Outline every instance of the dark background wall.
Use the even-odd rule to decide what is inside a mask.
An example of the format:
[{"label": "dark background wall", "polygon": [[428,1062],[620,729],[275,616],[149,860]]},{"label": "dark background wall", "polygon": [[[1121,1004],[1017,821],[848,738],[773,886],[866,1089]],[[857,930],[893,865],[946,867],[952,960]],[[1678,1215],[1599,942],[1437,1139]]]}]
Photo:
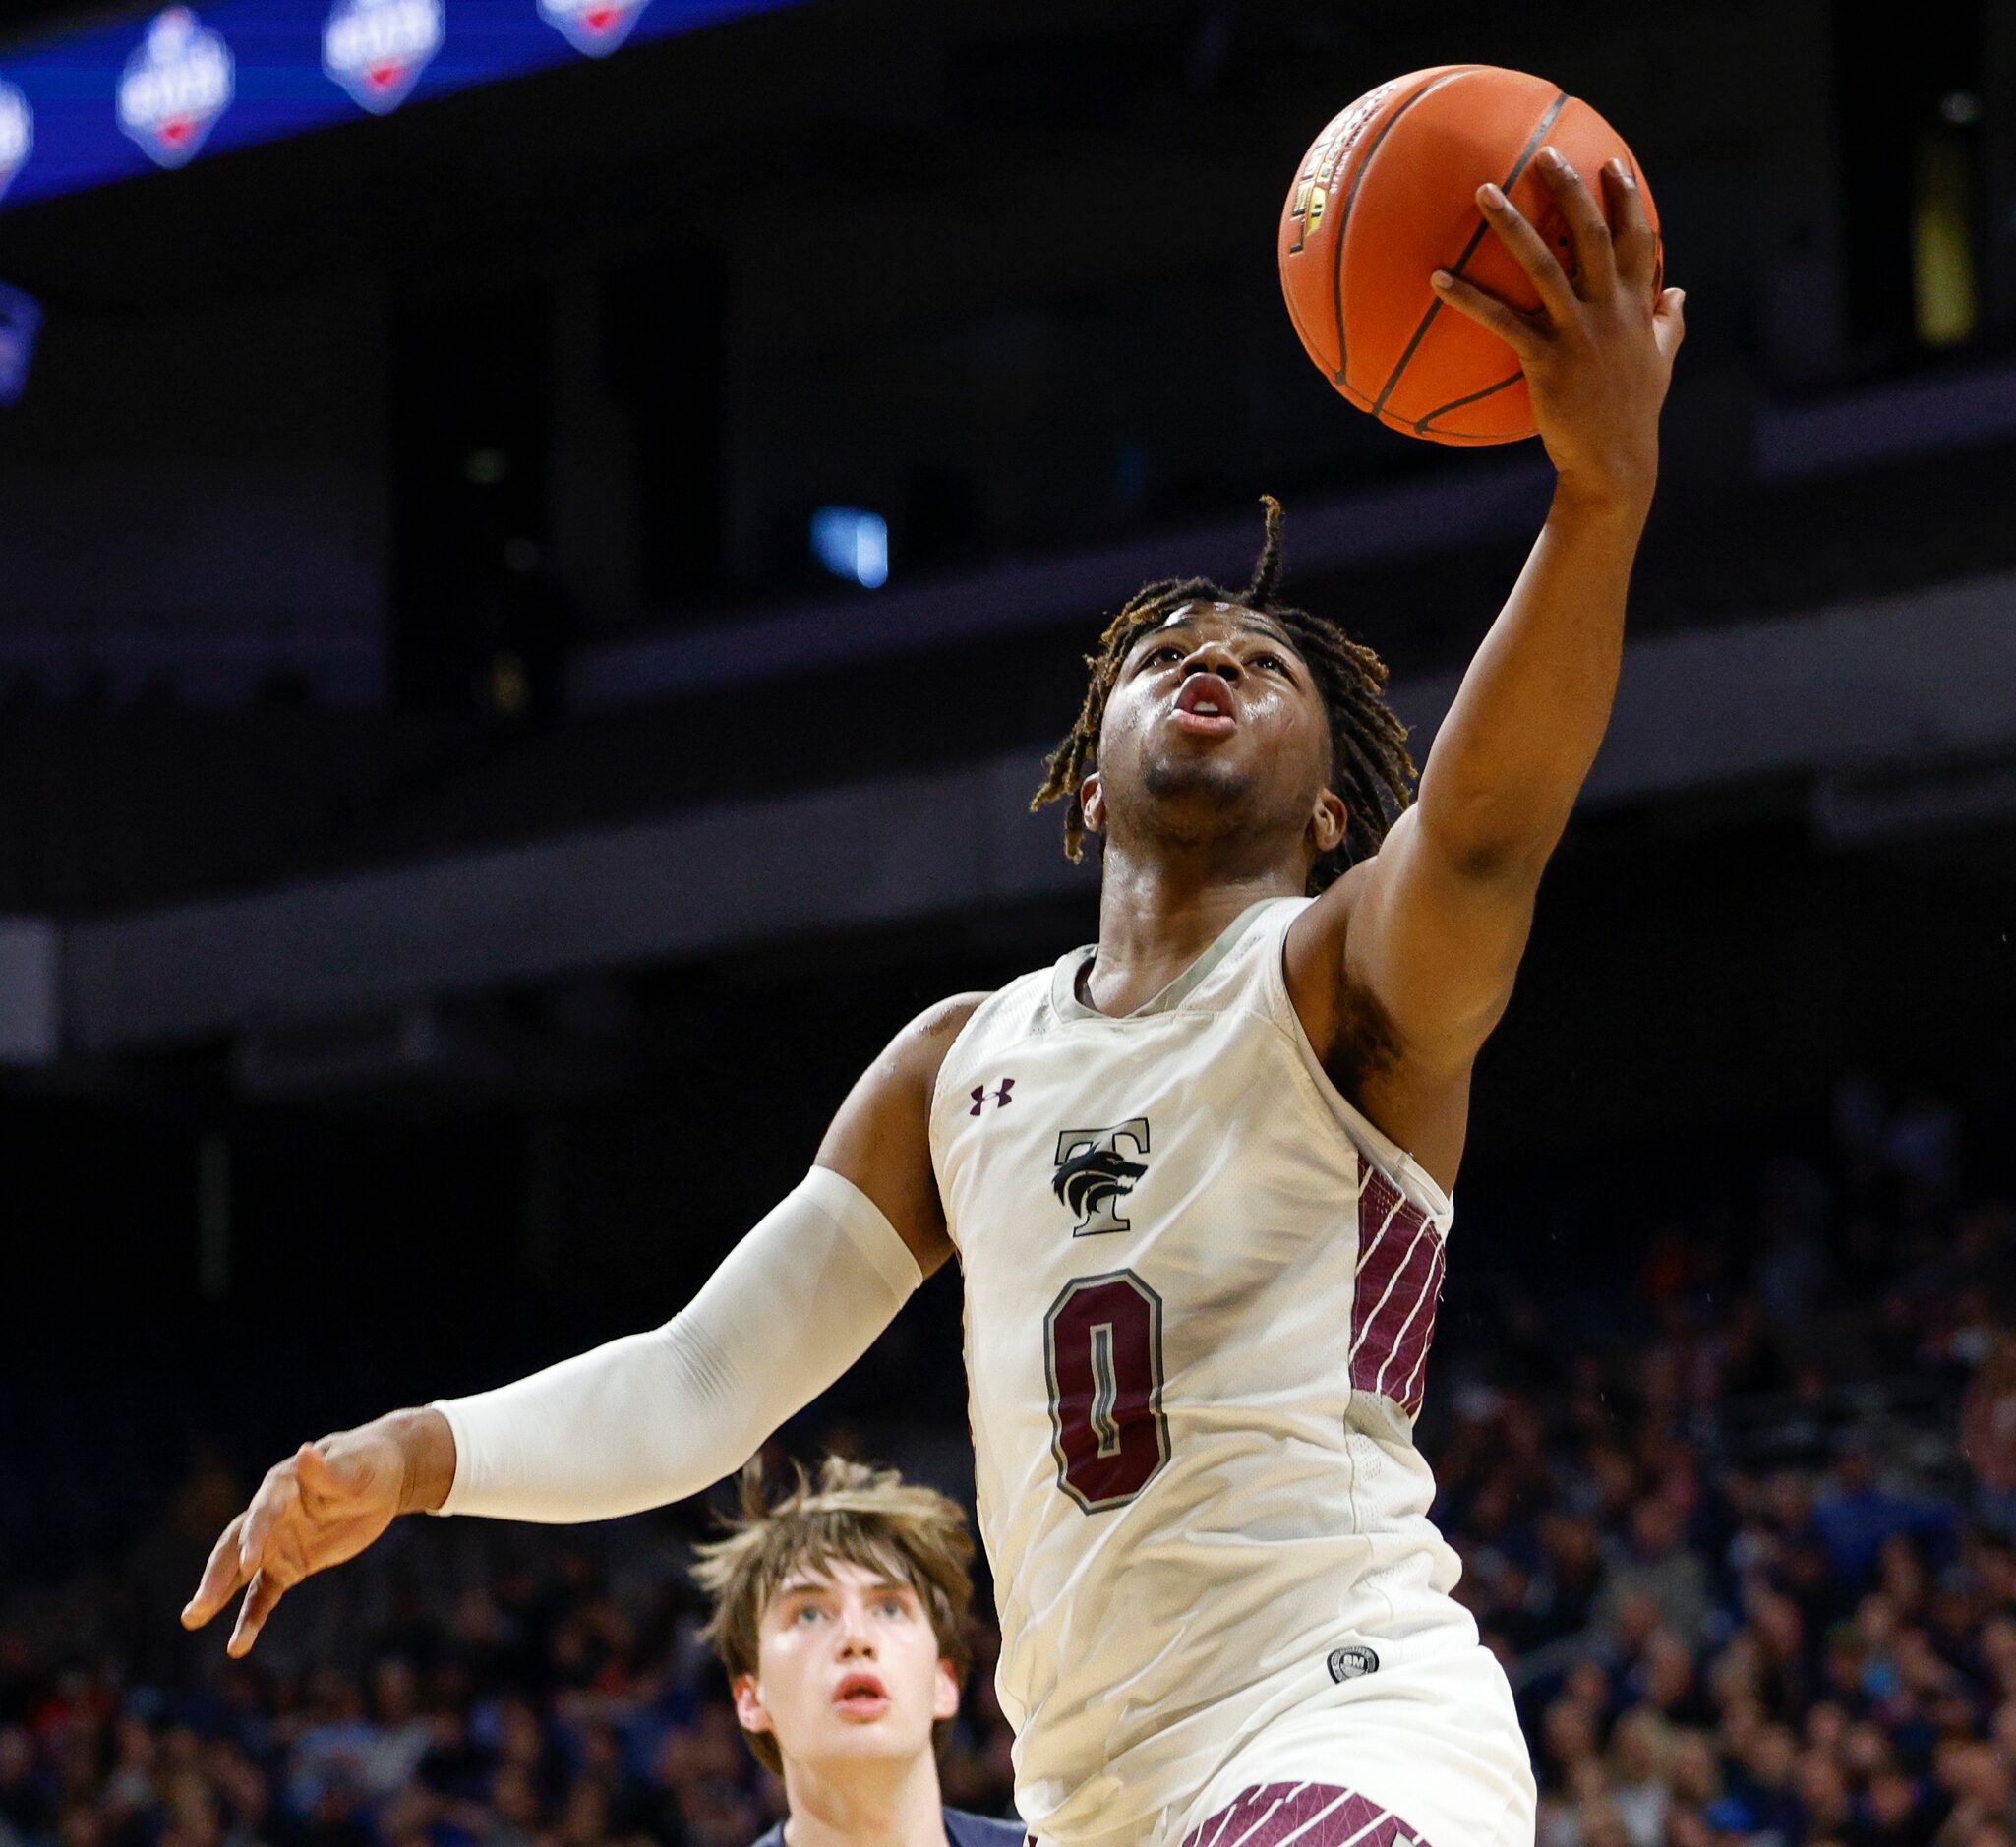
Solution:
[{"label": "dark background wall", "polygon": [[[899,778],[1026,747],[1063,733],[1101,619],[1149,573],[1245,567],[1263,490],[1288,498],[1291,589],[1362,629],[1407,681],[1460,667],[1513,580],[1545,500],[1536,454],[1457,455],[1396,437],[1345,408],[1297,348],[1274,275],[1273,227],[1299,153],[1331,114],[1382,78],[1458,57],[1539,70],[1594,101],[1630,137],[1655,186],[1691,328],[1666,420],[1663,489],[1633,591],[1633,642],[1868,600],[1905,635],[1940,590],[2016,566],[2016,14],[1985,0],[1927,0],[1902,36],[1841,3],[1367,10],[1295,0],[1100,5],[820,1],[0,218],[0,276],[42,300],[49,327],[29,393],[0,426],[0,906],[64,929],[566,840],[760,797],[856,784],[899,791],[873,824],[921,862],[962,852],[968,833],[906,826]],[[0,1407],[22,1441],[75,1449],[106,1399],[65,1378],[140,1381],[150,1418],[128,1497],[61,1516],[111,1532],[211,1414],[248,1453],[401,1398],[458,1389],[666,1312],[800,1170],[853,1075],[917,1007],[1046,961],[1095,930],[1089,883],[867,928],[823,924],[681,956],[584,955],[579,967],[308,1019],[244,1019],[148,1045],[77,1047],[0,1075],[0,1232],[11,1280]],[[1990,1162],[2009,1100],[2013,696],[1968,805],[1857,845],[1829,837],[1813,790],[1838,768],[1810,749],[1774,779],[1618,793],[1574,826],[1547,884],[1518,998],[1479,1071],[1462,1219],[1478,1279],[1560,1258],[1522,1242],[1512,1201],[1566,1186],[1623,1251],[1656,1217],[1605,1178],[1820,1134],[1844,1072],[1957,1098]],[[834,580],[811,555],[808,515],[837,503],[888,518],[893,577],[883,593]],[[1932,218],[1952,226],[1973,277],[1974,318],[1957,338],[1927,333],[1917,243]],[[1818,662],[1786,730],[1823,734],[1841,685]],[[1404,544],[1353,509],[1419,489]],[[912,1339],[956,1351],[956,1303],[940,1289]],[[326,1358],[272,1384],[293,1330]],[[399,1035],[426,1028],[453,1054],[407,1060]],[[1925,767],[1887,758],[1860,768],[1878,790]]]}]

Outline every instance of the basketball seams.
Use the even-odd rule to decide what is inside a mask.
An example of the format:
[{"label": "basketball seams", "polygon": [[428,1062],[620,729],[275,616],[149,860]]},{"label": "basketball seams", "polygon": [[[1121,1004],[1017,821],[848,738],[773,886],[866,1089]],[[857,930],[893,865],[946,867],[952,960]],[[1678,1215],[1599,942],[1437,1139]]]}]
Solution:
[{"label": "basketball seams", "polygon": [[1392,105],[1353,168],[1334,233],[1333,295],[1337,360],[1333,383],[1347,389],[1347,347],[1342,289],[1343,253],[1350,214],[1364,177],[1386,138],[1406,112],[1434,91],[1480,67],[1465,67],[1437,76]]},{"label": "basketball seams", "polygon": [[[1465,181],[1501,166],[1503,188],[1512,194],[1548,139],[1589,164],[1622,153],[1652,216],[1652,199],[1630,149],[1593,107],[1555,83],[1491,65],[1446,65],[1377,86],[1327,124],[1300,167],[1278,237],[1283,293],[1298,339],[1339,395],[1400,433],[1462,447],[1518,441],[1535,433],[1522,368],[1494,381],[1489,370],[1510,356],[1488,337],[1452,324],[1435,339],[1435,317],[1446,303],[1418,285],[1428,270],[1450,265],[1449,238],[1464,239],[1452,268],[1458,276],[1490,275],[1492,287],[1523,301],[1507,250],[1483,247],[1492,220],[1463,196]],[[1559,253],[1569,251],[1572,236],[1551,209],[1535,219]],[[1321,236],[1331,237],[1330,343],[1325,343]],[[1352,358],[1380,369],[1362,389],[1348,376]],[[1471,219],[1468,233],[1450,209],[1459,202]],[[1311,189],[1319,183],[1331,209],[1326,215]],[[1476,413],[1454,428],[1450,421],[1466,408]],[[1368,185],[1367,174],[1378,158],[1387,163]],[[1327,220],[1313,235],[1304,217]],[[1466,87],[1440,98],[1460,78]],[[1663,270],[1663,237],[1654,259]]]},{"label": "basketball seams", "polygon": [[[1532,432],[1465,432],[1443,429],[1431,432],[1433,440],[1445,445],[1460,445],[1495,446],[1522,440]],[[1400,421],[1393,419],[1381,419],[1391,428],[1405,428]]]},{"label": "basketball seams", "polygon": [[[1534,154],[1540,143],[1571,99],[1568,91],[1560,90],[1536,123],[1501,188],[1508,196]],[[1371,408],[1385,420],[1385,407],[1444,304],[1438,298],[1431,303]],[[1489,226],[1481,221],[1452,270],[1459,276]],[[1368,150],[1367,165],[1373,151]]]},{"label": "basketball seams", "polygon": [[[1494,394],[1519,383],[1525,377],[1520,369],[1508,377],[1478,390],[1458,397],[1432,409],[1415,422],[1413,428],[1417,435],[1442,435],[1431,430],[1434,419],[1452,410]],[[1461,436],[1466,433],[1449,433]]]}]

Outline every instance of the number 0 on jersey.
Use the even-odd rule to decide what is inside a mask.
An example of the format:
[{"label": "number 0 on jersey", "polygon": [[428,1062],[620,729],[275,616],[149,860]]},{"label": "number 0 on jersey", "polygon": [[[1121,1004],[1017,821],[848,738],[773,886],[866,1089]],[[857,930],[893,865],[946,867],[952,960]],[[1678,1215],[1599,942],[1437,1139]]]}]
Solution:
[{"label": "number 0 on jersey", "polygon": [[1045,1330],[1049,1405],[1061,1487],[1088,1515],[1122,1506],[1136,1497],[1169,1460],[1169,1440],[1162,1405],[1161,1297],[1132,1271],[1122,1270],[1067,1282],[1046,1315]]}]

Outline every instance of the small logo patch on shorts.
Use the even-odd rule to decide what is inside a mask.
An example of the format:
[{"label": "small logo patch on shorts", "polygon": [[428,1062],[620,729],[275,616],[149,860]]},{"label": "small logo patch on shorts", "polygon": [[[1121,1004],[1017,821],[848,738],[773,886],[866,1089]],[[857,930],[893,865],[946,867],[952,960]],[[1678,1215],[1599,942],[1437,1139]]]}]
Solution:
[{"label": "small logo patch on shorts", "polygon": [[1327,1657],[1327,1666],[1333,1680],[1338,1683],[1376,1673],[1380,1667],[1380,1658],[1375,1649],[1364,1645],[1346,1645],[1332,1650]]}]

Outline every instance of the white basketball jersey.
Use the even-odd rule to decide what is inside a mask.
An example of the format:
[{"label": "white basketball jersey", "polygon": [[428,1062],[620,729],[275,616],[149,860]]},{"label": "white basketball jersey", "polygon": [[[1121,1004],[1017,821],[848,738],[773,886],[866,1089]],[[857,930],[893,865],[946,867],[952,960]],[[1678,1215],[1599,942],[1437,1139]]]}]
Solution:
[{"label": "white basketball jersey", "polygon": [[1103,1017],[1077,997],[1089,946],[999,990],[978,1009],[945,1057],[930,1112],[934,1167],[965,1276],[965,1341],[981,1532],[995,1577],[1003,1638],[997,1694],[1016,1732],[1017,1800],[1031,1828],[1061,1844],[1147,1840],[1238,1746],[1424,1632],[1476,1631],[1451,1594],[1460,1567],[1428,1519],[1434,1482],[1413,1443],[1453,1208],[1436,1184],[1334,1089],[1301,1029],[1282,976],[1283,937],[1308,899],[1279,897],[1251,906],[1184,975],[1131,1015]]}]

